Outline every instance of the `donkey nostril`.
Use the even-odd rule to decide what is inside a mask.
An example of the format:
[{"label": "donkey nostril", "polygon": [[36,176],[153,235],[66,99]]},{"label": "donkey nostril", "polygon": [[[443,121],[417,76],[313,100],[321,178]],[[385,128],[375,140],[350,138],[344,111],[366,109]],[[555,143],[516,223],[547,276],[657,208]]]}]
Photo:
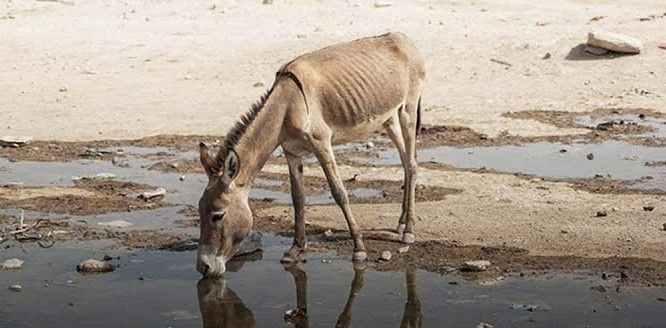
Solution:
[{"label": "donkey nostril", "polygon": [[210,268],[209,265],[205,264],[203,266],[203,272],[201,273],[206,274],[208,273]]}]

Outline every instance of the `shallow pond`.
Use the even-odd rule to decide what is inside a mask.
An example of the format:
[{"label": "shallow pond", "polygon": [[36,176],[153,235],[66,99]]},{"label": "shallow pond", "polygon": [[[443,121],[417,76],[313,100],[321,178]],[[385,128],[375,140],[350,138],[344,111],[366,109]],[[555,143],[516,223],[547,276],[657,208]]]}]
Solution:
[{"label": "shallow pond", "polygon": [[[290,240],[266,234],[263,259],[235,263],[222,280],[199,280],[200,276],[194,268],[195,252],[125,251],[108,251],[105,244],[89,244],[85,248],[73,243],[59,244],[46,250],[33,245],[17,246],[1,250],[2,258],[19,257],[26,261],[20,271],[0,273],[0,327],[202,327],[331,327],[335,326],[372,327],[389,327],[420,323],[424,327],[476,327],[481,321],[499,327],[666,327],[666,303],[657,299],[666,296],[665,288],[622,288],[621,292],[591,290],[591,286],[613,283],[589,276],[563,275],[544,276],[537,279],[511,280],[489,285],[463,279],[459,276],[446,276],[425,272],[379,272],[372,269],[355,268],[348,259],[331,254],[311,254],[308,261],[296,267],[283,267],[279,262],[282,251],[289,246]],[[120,258],[111,261],[119,267],[113,272],[104,274],[83,275],[76,272],[76,263],[87,258],[100,258],[106,254]],[[13,292],[6,288],[13,284],[22,284],[22,292]],[[533,312],[523,309],[533,305],[537,306]]]}]

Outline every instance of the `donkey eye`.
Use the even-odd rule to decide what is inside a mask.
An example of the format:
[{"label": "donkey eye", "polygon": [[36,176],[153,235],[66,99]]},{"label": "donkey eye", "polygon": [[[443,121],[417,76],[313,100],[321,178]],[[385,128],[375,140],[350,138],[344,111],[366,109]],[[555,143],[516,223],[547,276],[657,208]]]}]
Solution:
[{"label": "donkey eye", "polygon": [[223,219],[226,214],[226,212],[222,212],[224,213],[214,213],[211,218],[213,222],[217,222]]}]

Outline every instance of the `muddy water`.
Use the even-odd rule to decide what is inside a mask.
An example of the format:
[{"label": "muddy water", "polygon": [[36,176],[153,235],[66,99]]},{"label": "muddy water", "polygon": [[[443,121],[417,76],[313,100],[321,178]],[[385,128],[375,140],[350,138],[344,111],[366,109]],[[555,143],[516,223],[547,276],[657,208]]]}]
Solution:
[{"label": "muddy water", "polygon": [[[290,240],[267,235],[264,239],[265,249],[260,260],[232,264],[235,271],[226,274],[223,281],[204,281],[197,284],[200,275],[193,268],[195,252],[123,251],[110,251],[102,244],[86,244],[86,248],[72,243],[62,244],[47,250],[28,244],[22,251],[18,246],[2,250],[3,257],[20,257],[26,261],[22,269],[15,272],[0,272],[0,287],[20,283],[24,289],[19,293],[0,288],[0,327],[202,327],[276,327],[291,326],[285,322],[285,312],[296,313],[299,306],[307,309],[307,317],[294,315],[287,318],[301,327],[330,327],[349,321],[353,327],[392,327],[408,321],[421,323],[423,327],[474,327],[482,321],[498,327],[661,327],[666,325],[665,303],[656,299],[666,296],[666,289],[624,288],[619,292],[612,291],[600,292],[589,287],[613,283],[586,276],[546,276],[538,279],[505,281],[491,285],[465,280],[458,276],[442,276],[425,272],[378,272],[371,269],[355,269],[348,259],[329,254],[312,254],[308,262],[292,268],[286,268],[279,264],[279,257]],[[110,274],[82,275],[75,271],[76,262],[89,258],[100,258],[105,254],[121,258],[111,261],[119,267]],[[522,304],[538,306],[533,312],[513,308]]]}]

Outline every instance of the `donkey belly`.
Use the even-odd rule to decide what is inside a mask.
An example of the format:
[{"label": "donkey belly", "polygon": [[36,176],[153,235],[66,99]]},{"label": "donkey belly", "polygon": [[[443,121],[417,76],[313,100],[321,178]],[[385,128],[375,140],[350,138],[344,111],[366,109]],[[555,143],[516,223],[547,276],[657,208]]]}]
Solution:
[{"label": "donkey belly", "polygon": [[332,144],[335,145],[345,144],[354,141],[362,140],[367,138],[374,132],[381,129],[383,124],[396,113],[396,111],[403,105],[401,104],[396,107],[375,115],[365,117],[363,121],[358,122],[355,124],[334,124],[329,123],[332,133]]}]

